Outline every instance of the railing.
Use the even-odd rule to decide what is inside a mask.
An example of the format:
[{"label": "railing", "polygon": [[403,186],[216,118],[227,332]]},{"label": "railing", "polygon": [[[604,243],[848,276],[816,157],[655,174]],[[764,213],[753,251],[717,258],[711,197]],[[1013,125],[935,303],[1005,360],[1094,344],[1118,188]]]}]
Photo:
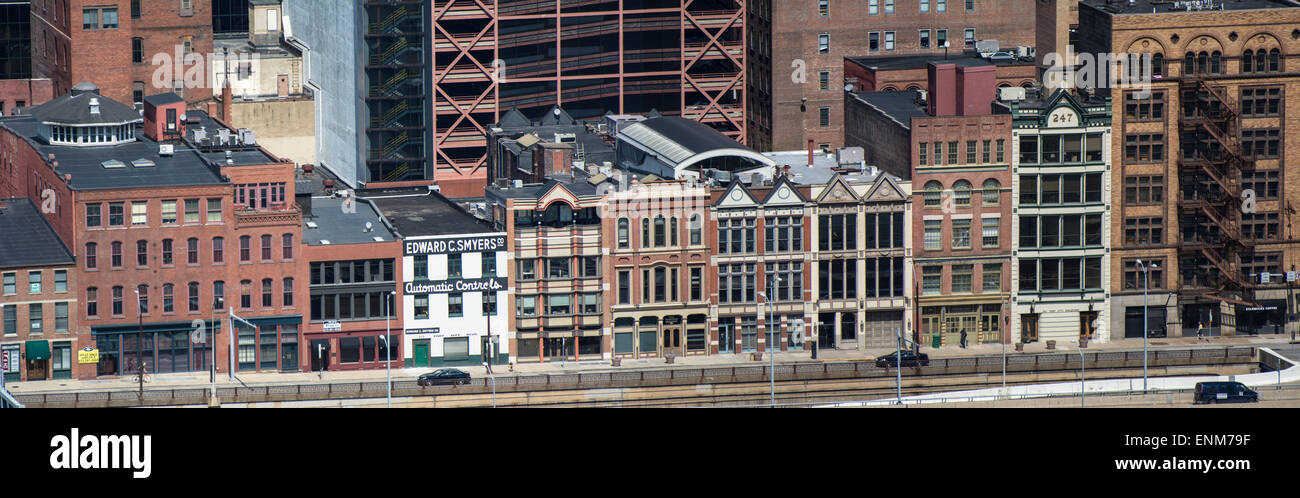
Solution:
[{"label": "railing", "polygon": [[[767,381],[772,370],[767,364],[736,366],[686,367],[522,375],[501,374],[495,378],[496,393],[532,391],[646,387]],[[143,399],[134,387],[113,391],[19,394],[14,397],[31,407],[176,405],[207,403],[209,387],[144,390]],[[218,388],[218,396],[223,403],[241,403],[333,399],[383,398],[387,390],[384,381],[354,381],[337,383],[292,384]],[[807,362],[776,365],[776,378],[782,381],[859,378],[886,380],[896,376],[894,368],[880,368],[870,361],[842,361],[838,362]],[[1148,353],[1148,366],[1155,367],[1254,363],[1255,347],[1214,347],[1191,350],[1155,350]],[[1003,356],[935,358],[926,367],[903,367],[908,376],[927,375],[990,373],[1001,372]],[[1007,355],[1006,372],[1077,370],[1080,362],[1077,352],[1063,353]],[[492,381],[485,377],[471,379],[469,384],[460,386],[418,386],[415,380],[394,380],[393,397],[489,393]],[[1142,351],[1108,351],[1083,354],[1087,368],[1137,368],[1142,366]]]}]

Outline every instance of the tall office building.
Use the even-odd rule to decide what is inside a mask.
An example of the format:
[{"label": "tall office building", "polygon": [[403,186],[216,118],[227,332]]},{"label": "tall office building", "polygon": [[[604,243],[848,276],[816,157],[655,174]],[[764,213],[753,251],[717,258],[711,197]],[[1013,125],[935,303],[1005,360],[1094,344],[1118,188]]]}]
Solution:
[{"label": "tall office building", "polygon": [[[352,8],[346,2],[289,0],[284,7],[291,17],[313,20],[296,24],[295,38],[310,47],[309,82],[320,88],[318,110],[330,116],[358,116],[352,138],[343,136],[353,121],[323,123],[319,160],[348,183],[391,184],[416,181],[437,184],[450,198],[480,196],[486,181],[486,138],[488,126],[512,108],[535,120],[558,104],[577,120],[597,118],[606,113],[645,113],[652,110],[708,123],[728,135],[744,141],[746,74],[745,47],[746,1],[740,0],[653,0],[605,0],[578,3],[554,0],[501,0],[483,3],[470,0],[371,1]],[[345,14],[320,22],[311,13],[331,6]]]}]

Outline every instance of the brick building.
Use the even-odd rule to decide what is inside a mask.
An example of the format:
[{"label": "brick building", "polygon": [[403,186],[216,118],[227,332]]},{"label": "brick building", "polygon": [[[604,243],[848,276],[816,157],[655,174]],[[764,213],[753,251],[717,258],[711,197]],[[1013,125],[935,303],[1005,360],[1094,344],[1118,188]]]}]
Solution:
[{"label": "brick building", "polygon": [[[317,196],[300,200],[304,208],[304,254],[309,270],[310,311],[303,329],[303,341],[310,371],[369,369],[383,369],[390,358],[394,369],[409,363],[403,362],[403,314],[398,312],[404,297],[398,282],[402,269],[401,242],[391,225],[369,200],[349,197]],[[394,347],[389,351],[389,337]]]},{"label": "brick building", "polygon": [[944,41],[950,42],[948,52],[955,55],[973,47],[976,40],[997,40],[1001,47],[1033,46],[1035,37],[1034,24],[1025,22],[1024,14],[1033,8],[1033,0],[818,0],[797,2],[770,1],[757,3],[771,11],[761,13],[748,29],[756,42],[764,45],[750,50],[770,53],[771,80],[759,80],[767,85],[756,89],[754,101],[748,110],[757,121],[750,139],[760,151],[800,149],[809,140],[832,147],[845,145],[846,122],[844,112],[845,58],[871,55],[944,54]]},{"label": "brick building", "polygon": [[0,115],[11,115],[17,109],[41,104],[67,92],[71,86],[69,75],[69,18],[66,2],[51,0],[7,2],[0,6],[0,47],[5,47],[0,53]]},{"label": "brick building", "polygon": [[[213,53],[213,31],[212,0],[137,0],[118,2],[105,2],[94,0],[65,0],[64,4],[76,19],[70,27],[70,81],[95,81],[105,96],[118,102],[141,104],[145,95],[174,91],[191,104],[206,101],[214,95],[207,76],[207,60]],[[154,65],[155,60],[167,63]]]},{"label": "brick building", "polygon": [[605,278],[613,284],[604,299],[612,317],[615,356],[633,358],[716,353],[716,348],[710,348],[709,321],[711,283],[707,278],[711,252],[705,233],[708,214],[709,194],[706,188],[689,186],[682,180],[667,180],[633,184],[631,189],[607,194],[604,198],[603,233],[616,235],[603,237],[609,261],[605,264]]},{"label": "brick building", "polygon": [[851,119],[848,137],[863,137],[849,143],[868,149],[868,162],[912,181],[912,236],[917,294],[914,339],[931,345],[935,335],[944,347],[959,344],[965,331],[967,343],[1006,341],[1003,331],[1010,294],[1009,282],[1011,253],[1010,150],[1011,116],[991,114],[995,81],[992,67],[976,68],[930,63],[927,99],[920,101],[918,92],[881,92],[852,94],[847,111]]},{"label": "brick building", "polygon": [[963,52],[945,56],[937,54],[849,57],[844,60],[845,83],[853,85],[855,92],[895,91],[906,90],[928,90],[928,64],[947,64],[967,68],[993,67],[996,87],[1030,87],[1037,78],[1037,71],[1032,62],[1018,59],[1010,60],[992,60],[983,58],[976,52]]},{"label": "brick building", "polygon": [[[202,320],[209,331],[229,308],[258,327],[240,327],[237,371],[298,370],[298,328],[301,322],[300,282],[305,281],[305,265],[299,265],[300,213],[288,200],[293,194],[293,167],[249,143],[231,139],[228,128],[200,111],[189,111],[183,121],[184,101],[173,93],[146,98],[144,115],[101,94],[96,86],[82,82],[71,93],[33,109],[32,114],[0,120],[0,158],[3,194],[54,200],[46,218],[77,258],[79,321],[90,330],[100,349],[99,375],[129,373],[142,360],[155,372],[207,370],[212,343],[189,344],[192,321]],[[230,334],[216,335],[217,364],[234,363],[221,346],[230,346]]]},{"label": "brick building", "polygon": [[0,277],[4,285],[0,293],[0,346],[10,357],[9,369],[3,372],[6,382],[53,379],[85,379],[95,377],[95,364],[78,362],[77,353],[81,348],[94,345],[87,330],[79,326],[76,270],[73,256],[32,202],[26,198],[0,198],[0,233],[4,233],[4,243],[0,245]]},{"label": "brick building", "polygon": [[1113,248],[1110,264],[1112,303],[1111,328],[1126,337],[1141,337],[1143,273],[1136,260],[1156,264],[1150,275],[1150,328],[1176,336],[1282,333],[1286,330],[1289,291],[1281,273],[1293,269],[1300,253],[1291,206],[1300,203],[1300,176],[1284,168],[1288,158],[1299,154],[1300,102],[1288,96],[1300,91],[1300,5],[1285,1],[1262,0],[1167,3],[1138,0],[1132,3],[1094,0],[1079,4],[1078,52],[1152,54],[1154,64],[1150,96],[1132,88],[1102,89],[1110,94],[1114,119],[1111,152],[1115,167],[1110,186]]}]

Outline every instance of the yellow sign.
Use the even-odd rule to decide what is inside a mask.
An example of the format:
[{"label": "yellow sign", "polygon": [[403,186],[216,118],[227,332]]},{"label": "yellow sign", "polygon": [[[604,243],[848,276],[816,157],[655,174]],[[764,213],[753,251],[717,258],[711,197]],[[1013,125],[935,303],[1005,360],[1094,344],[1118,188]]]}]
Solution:
[{"label": "yellow sign", "polygon": [[78,362],[83,364],[92,363],[98,363],[99,359],[99,350],[88,347],[78,351]]}]

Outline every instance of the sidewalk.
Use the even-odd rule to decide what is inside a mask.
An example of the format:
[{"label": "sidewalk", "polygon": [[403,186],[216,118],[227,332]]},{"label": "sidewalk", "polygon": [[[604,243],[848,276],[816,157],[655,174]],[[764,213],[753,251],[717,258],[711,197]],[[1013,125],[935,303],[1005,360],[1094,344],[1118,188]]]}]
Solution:
[{"label": "sidewalk", "polygon": [[[620,367],[612,367],[609,360],[593,360],[515,364],[512,373],[507,365],[493,365],[494,374],[499,377],[547,373],[552,374],[650,369],[750,366],[767,365],[771,361],[766,353],[761,362],[751,361],[749,353],[675,357],[673,365],[668,365],[663,358],[623,359]],[[226,372],[218,372],[215,379],[218,387],[229,387],[357,382],[385,382],[386,369],[367,370],[285,373],[240,373],[233,382]],[[129,376],[88,380],[70,379],[5,383],[12,394],[31,394],[53,392],[120,390],[139,389]],[[1180,338],[1151,339],[1148,344],[1150,350],[1240,346],[1272,346],[1289,344],[1289,335],[1215,337],[1210,339]],[[863,350],[818,350],[818,360],[812,360],[810,350],[775,353],[775,362],[783,364],[831,361],[870,361],[879,356],[894,353],[893,348],[874,348]],[[205,388],[211,385],[207,371],[153,375],[153,380],[145,385],[145,389],[176,388]],[[1002,355],[1003,345],[994,344],[968,344],[967,349],[953,346],[937,349],[922,346],[920,351],[934,358]],[[1073,343],[1057,344],[1055,351],[1048,351],[1045,341],[1025,345],[1023,352],[1016,352],[1011,344],[1005,346],[1007,355],[1078,351]],[[1141,338],[1116,340],[1103,344],[1093,343],[1084,351],[1142,350]],[[397,381],[414,381],[419,375],[435,370],[430,367],[392,369],[392,380]],[[475,378],[487,378],[486,369],[480,365],[453,367],[468,372]]]}]

